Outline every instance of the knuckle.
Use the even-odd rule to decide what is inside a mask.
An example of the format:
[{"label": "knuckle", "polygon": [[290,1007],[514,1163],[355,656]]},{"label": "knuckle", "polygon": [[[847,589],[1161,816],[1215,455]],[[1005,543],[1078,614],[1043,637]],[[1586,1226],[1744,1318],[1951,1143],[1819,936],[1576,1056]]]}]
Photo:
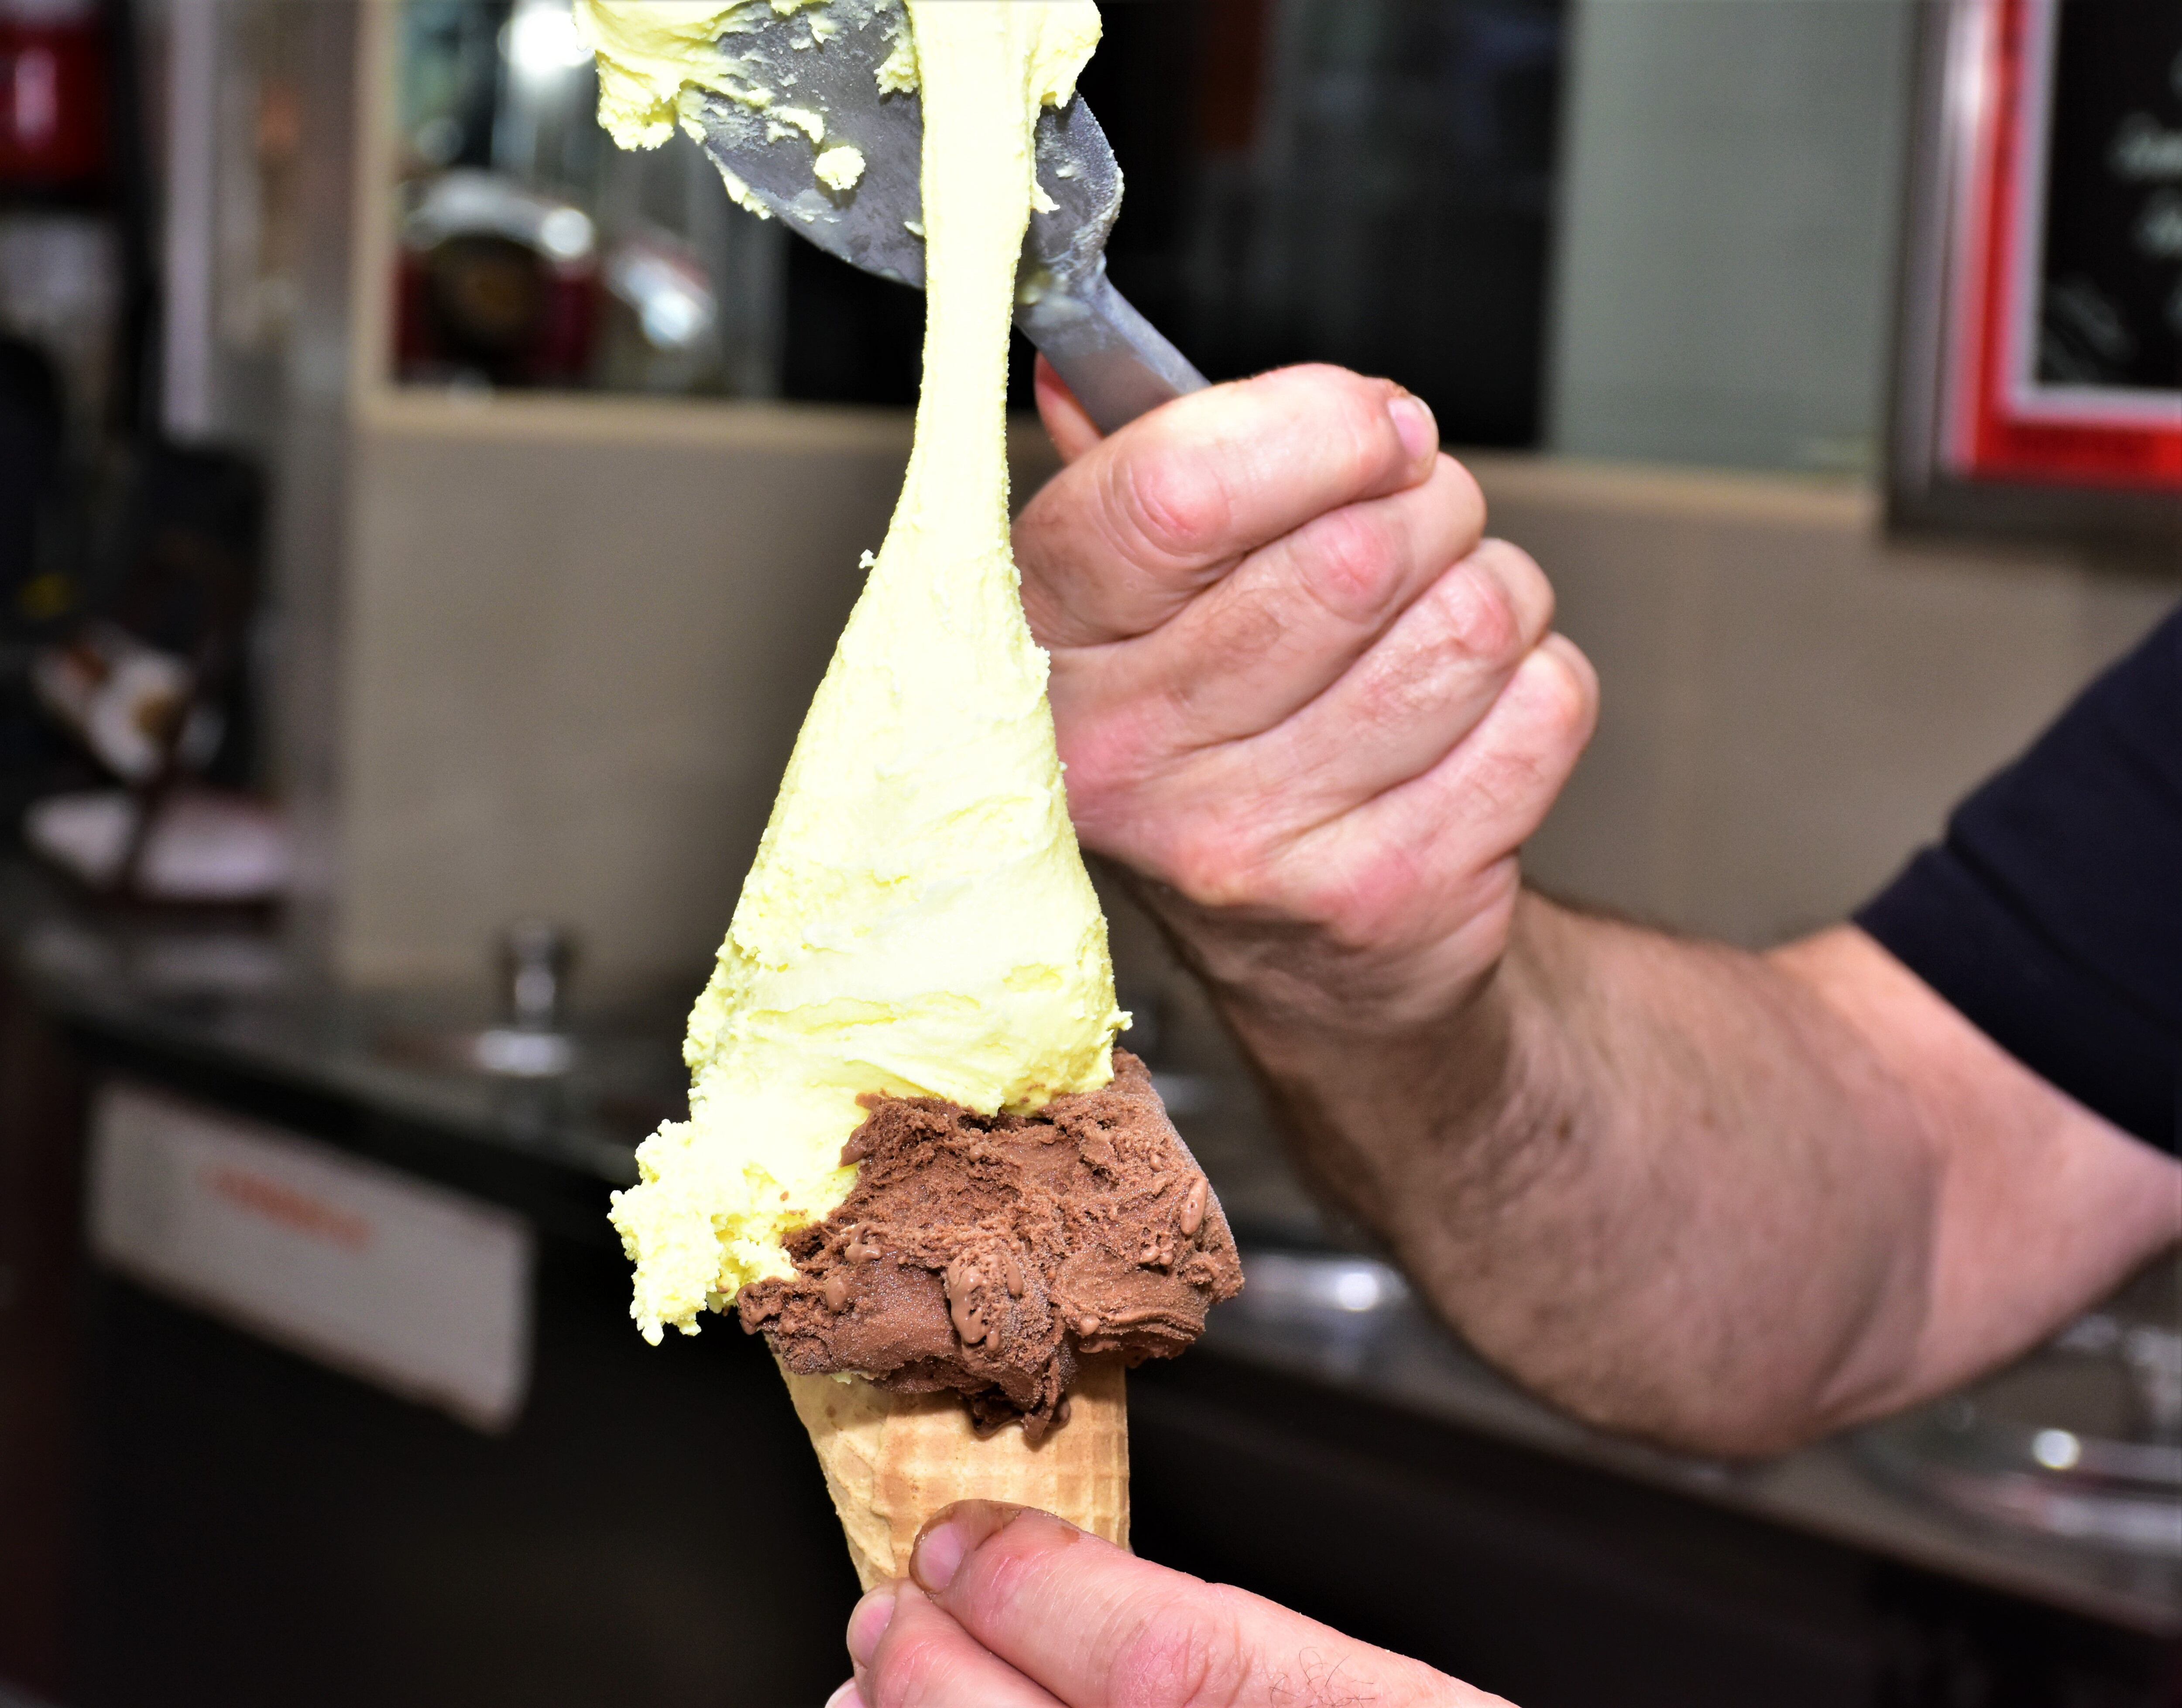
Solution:
[{"label": "knuckle", "polygon": [[1398,580],[1402,555],[1387,521],[1364,507],[1350,506],[1328,514],[1313,524],[1300,546],[1300,578],[1304,592],[1331,614],[1348,623],[1367,619],[1383,607]]},{"label": "knuckle", "polygon": [[1171,848],[1164,862],[1166,881],[1186,900],[1201,907],[1216,909],[1228,905],[1232,898],[1230,874],[1225,861],[1186,839]]},{"label": "knuckle", "polygon": [[1387,380],[1364,376],[1349,369],[1325,363],[1307,363],[1275,372],[1265,379],[1285,392],[1281,407],[1306,415],[1328,466],[1337,470],[1339,481],[1356,491],[1375,485],[1405,465],[1406,458],[1387,407],[1396,388]]},{"label": "knuckle", "polygon": [[[1355,689],[1350,705],[1356,740],[1376,748],[1388,742],[1402,740],[1439,714],[1448,704],[1464,700],[1458,671],[1447,668],[1448,651],[1424,644],[1390,652]],[[1345,777],[1349,762],[1347,754],[1330,752],[1314,770],[1313,782],[1338,785]]]},{"label": "knuckle", "polygon": [[1337,446],[1344,458],[1347,481],[1360,491],[1377,485],[1404,465],[1406,458],[1387,407],[1393,390],[1387,382],[1343,374],[1343,383],[1330,395],[1326,428],[1337,435]]},{"label": "knuckle", "polygon": [[1046,1578],[1051,1565],[1050,1550],[1034,1545],[1039,1539],[1037,1533],[1010,1526],[1011,1532],[978,1549],[976,1570],[959,1574],[951,1591],[952,1603],[969,1628],[989,1633],[1006,1630],[1021,1619],[1021,1610],[1038,1606],[1047,1599]]},{"label": "knuckle", "polygon": [[1224,827],[1209,826],[1188,830],[1177,836],[1166,860],[1167,882],[1193,904],[1210,910],[1244,907],[1257,900],[1259,889],[1253,862],[1240,852],[1231,833]]},{"label": "knuckle", "polygon": [[877,1708],[933,1708],[950,1700],[950,1686],[958,1669],[943,1641],[922,1633],[901,1636],[889,1643],[868,1676]]},{"label": "knuckle", "polygon": [[1514,668],[1527,646],[1522,617],[1507,585],[1472,557],[1443,578],[1431,610],[1437,621],[1438,649],[1494,670]]},{"label": "knuckle", "polygon": [[1079,718],[1056,719],[1058,748],[1064,764],[1063,784],[1072,809],[1081,813],[1114,794],[1127,792],[1146,767],[1142,744],[1126,719],[1094,715]]},{"label": "knuckle", "polygon": [[1329,860],[1322,868],[1318,884],[1304,902],[1307,915],[1332,948],[1349,955],[1369,954],[1400,935],[1418,882],[1415,863],[1409,851],[1396,843],[1382,840],[1344,859]]},{"label": "knuckle", "polygon": [[1232,683],[1267,668],[1277,668],[1291,635],[1293,613],[1282,588],[1265,577],[1231,583],[1225,597],[1214,607],[1200,612],[1187,634],[1188,665],[1173,672],[1163,685],[1177,716],[1186,726],[1201,729],[1198,713],[1232,697]]},{"label": "knuckle", "polygon": [[1110,492],[1111,507],[1123,532],[1164,559],[1191,562],[1223,556],[1233,516],[1233,498],[1213,468],[1202,458],[1188,455],[1152,454],[1118,461]]},{"label": "knuckle", "polygon": [[1382,411],[1394,388],[1387,380],[1369,377],[1332,363],[1304,363],[1277,371],[1268,377],[1278,383],[1308,388],[1316,409],[1346,408],[1360,414],[1368,411]]},{"label": "knuckle", "polygon": [[1203,1596],[1178,1605],[1170,1602],[1152,1612],[1130,1639],[1117,1648],[1109,1677],[1114,1689],[1109,1700],[1143,1705],[1143,1708],[1228,1708],[1243,1700],[1253,1672],[1238,1614],[1217,1586],[1207,1586]]},{"label": "knuckle", "polygon": [[1541,820],[1567,780],[1592,734],[1597,703],[1587,667],[1570,661],[1560,646],[1546,646],[1531,656],[1513,688],[1494,736],[1469,754],[1464,769],[1463,812],[1470,824],[1508,827],[1519,841]]},{"label": "knuckle", "polygon": [[1521,838],[1528,827],[1541,820],[1558,790],[1560,768],[1535,747],[1525,746],[1481,754],[1465,769],[1466,797],[1462,809],[1465,824],[1474,835],[1492,838],[1496,844]]},{"label": "knuckle", "polygon": [[1557,596],[1549,579],[1531,554],[1505,540],[1493,538],[1481,541],[1476,555],[1487,563],[1494,578],[1500,582],[1512,608],[1516,612],[1528,646],[1535,643],[1549,629],[1557,611]]}]

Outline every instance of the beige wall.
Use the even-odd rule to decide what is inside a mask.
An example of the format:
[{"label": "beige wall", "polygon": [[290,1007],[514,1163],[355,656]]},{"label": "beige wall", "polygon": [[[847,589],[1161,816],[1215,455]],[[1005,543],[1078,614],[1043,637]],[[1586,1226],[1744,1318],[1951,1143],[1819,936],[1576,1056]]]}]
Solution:
[{"label": "beige wall", "polygon": [[381,394],[358,421],[343,604],[333,962],[344,981],[364,985],[460,984],[482,979],[496,929],[521,913],[540,912],[574,927],[584,943],[585,987],[608,992],[700,972],[722,932],[805,705],[859,584],[859,554],[880,542],[907,449],[906,421],[890,413],[505,400],[463,408],[440,398]]},{"label": "beige wall", "polygon": [[1878,535],[1875,501],[1861,489],[1773,476],[1484,457],[1474,463],[1492,505],[1492,529],[1530,549],[1557,583],[1562,625],[1599,668],[1603,707],[1598,735],[1560,807],[1526,854],[1536,882],[1658,922],[1758,946],[1840,918],[1891,875],[1963,793],[2029,741],[2078,688],[2182,596],[2182,580],[2093,568],[2065,556],[1886,544]]},{"label": "beige wall", "polygon": [[1878,464],[1909,114],[1916,7],[1911,0],[1571,0],[1556,208],[1548,407],[1550,446],[1567,454],[1794,469],[1871,470]]},{"label": "beige wall", "polygon": [[[564,920],[581,934],[593,994],[678,986],[697,977],[722,932],[805,704],[858,585],[857,557],[881,539],[906,448],[906,421],[887,413],[506,401],[469,407],[382,393],[358,416],[340,645],[332,962],[353,984],[451,985],[481,980],[498,928],[526,912]],[[1606,707],[1596,746],[1527,857],[1539,882],[1670,924],[1758,944],[1837,917],[1883,880],[1965,789],[2028,739],[2079,685],[2172,602],[2176,585],[2097,573],[2069,561],[1884,546],[1863,493],[1787,478],[1480,458],[1495,527],[1543,561],[1561,591],[1563,624],[1600,666]],[[1024,441],[1018,484],[1043,475],[1035,440]]]}]

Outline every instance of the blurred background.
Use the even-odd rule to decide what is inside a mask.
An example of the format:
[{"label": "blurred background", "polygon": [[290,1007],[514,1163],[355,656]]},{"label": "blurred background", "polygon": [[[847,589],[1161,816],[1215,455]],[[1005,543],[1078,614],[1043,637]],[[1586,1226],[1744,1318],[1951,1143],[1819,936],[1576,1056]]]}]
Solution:
[{"label": "blurred background", "polygon": [[[611,146],[567,0],[0,0],[0,1705],[407,1701],[770,1705],[825,1697],[852,1588],[816,1471],[761,1353],[726,1325],[656,1353],[629,1334],[603,1203],[645,1132],[682,1106],[678,1039],[907,454],[922,305],[734,207],[688,138],[639,155]],[[1312,359],[1393,375],[1426,398],[1603,675],[1599,737],[1526,867],[1556,894],[1757,946],[1839,919],[1937,830],[1948,807],[2182,597],[2182,13],[2152,0],[1106,0],[1106,42],[1083,82],[1129,181],[1110,263],[1120,288],[1215,380]],[[2182,1341],[2172,1256],[2014,1372],[1913,1417],[1761,1467],[1689,1463],[1592,1435],[1513,1392],[1429,1320],[1379,1256],[1296,1184],[1245,1072],[1153,929],[1106,884],[1133,1033],[1245,1241],[1251,1287],[1188,1361],[1135,1379],[1141,1551],[1263,1590],[1523,1702],[2144,1705],[2182,1701]],[[1028,415],[1010,442],[1018,502],[1055,467]]]}]

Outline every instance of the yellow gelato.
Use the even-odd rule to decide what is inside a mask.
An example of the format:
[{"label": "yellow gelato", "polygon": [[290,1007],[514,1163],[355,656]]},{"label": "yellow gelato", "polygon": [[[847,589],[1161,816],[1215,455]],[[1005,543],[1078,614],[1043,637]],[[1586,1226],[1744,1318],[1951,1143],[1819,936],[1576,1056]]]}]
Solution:
[{"label": "yellow gelato", "polygon": [[757,94],[761,105],[771,97],[752,89],[735,64],[717,45],[732,15],[746,7],[745,0],[578,0],[573,11],[578,33],[595,53],[600,89],[599,122],[625,148],[654,148],[665,141],[678,124],[702,140],[687,105],[690,92],[712,92],[745,100]]},{"label": "yellow gelato", "polygon": [[[711,980],[690,1017],[691,1119],[664,1126],[640,1149],[640,1184],[616,1196],[612,1217],[636,1266],[634,1317],[650,1339],[728,1304],[746,1282],[791,1273],[782,1238],[839,1205],[855,1178],[839,1159],[866,1093],[935,1095],[983,1111],[1024,1111],[1109,1081],[1117,1012],[1105,926],[1071,827],[1045,690],[1047,662],[1025,623],[1010,545],[1004,393],[1016,267],[1033,193],[1032,130],[1043,105],[1066,102],[1099,34],[1092,0],[907,0],[923,103],[928,322],[915,446],[893,524],[808,714]],[[684,89],[719,87],[711,30],[734,8],[585,0],[586,30],[600,52],[602,116],[625,141],[662,141]]]},{"label": "yellow gelato", "polygon": [[814,172],[818,180],[837,192],[845,192],[852,189],[860,180],[866,168],[866,160],[861,152],[852,145],[843,144],[821,152],[814,160]]}]

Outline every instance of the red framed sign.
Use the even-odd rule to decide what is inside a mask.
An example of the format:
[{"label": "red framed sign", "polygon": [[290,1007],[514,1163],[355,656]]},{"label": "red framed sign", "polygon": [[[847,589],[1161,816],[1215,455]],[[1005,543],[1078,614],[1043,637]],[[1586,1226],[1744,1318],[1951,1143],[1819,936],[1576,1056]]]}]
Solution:
[{"label": "red framed sign", "polygon": [[[2182,518],[2182,6],[2146,0],[1941,0],[1928,8],[1896,411],[1893,479],[1897,510],[1970,520]],[[2012,496],[1977,511],[1979,492]]]}]

